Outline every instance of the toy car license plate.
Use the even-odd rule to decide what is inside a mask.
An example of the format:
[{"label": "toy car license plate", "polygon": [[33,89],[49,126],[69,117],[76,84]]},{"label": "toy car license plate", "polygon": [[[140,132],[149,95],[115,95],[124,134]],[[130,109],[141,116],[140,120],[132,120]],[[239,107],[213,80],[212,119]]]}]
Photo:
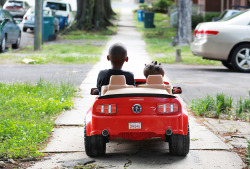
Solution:
[{"label": "toy car license plate", "polygon": [[134,123],[129,123],[129,129],[141,129],[141,122],[132,122]]}]

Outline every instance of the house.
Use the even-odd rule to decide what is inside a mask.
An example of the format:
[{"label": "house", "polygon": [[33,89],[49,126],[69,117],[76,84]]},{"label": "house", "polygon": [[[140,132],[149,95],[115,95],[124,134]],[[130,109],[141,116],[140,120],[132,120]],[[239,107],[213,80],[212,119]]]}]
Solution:
[{"label": "house", "polygon": [[248,6],[250,9],[250,0],[193,0],[193,4],[195,5],[202,6],[203,13],[204,12],[222,12],[226,9],[246,9]]}]

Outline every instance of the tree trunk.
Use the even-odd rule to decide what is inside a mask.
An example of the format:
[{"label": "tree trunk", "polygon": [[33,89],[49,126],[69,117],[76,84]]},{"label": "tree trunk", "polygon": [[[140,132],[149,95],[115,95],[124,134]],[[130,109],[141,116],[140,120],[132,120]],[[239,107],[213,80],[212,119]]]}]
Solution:
[{"label": "tree trunk", "polygon": [[106,29],[108,25],[109,26],[112,25],[110,21],[109,20],[111,14],[110,13],[110,9],[113,11],[111,7],[111,3],[110,0],[77,0],[77,7],[76,22],[73,26],[74,29],[86,30],[97,29]]},{"label": "tree trunk", "polygon": [[192,30],[191,26],[192,20],[191,22],[192,8],[192,0],[178,0],[178,24],[176,36],[174,39],[172,43],[173,46],[183,46],[188,45],[191,43],[192,37]]},{"label": "tree trunk", "polygon": [[5,4],[6,0],[1,0],[0,2],[0,6],[3,6]]}]

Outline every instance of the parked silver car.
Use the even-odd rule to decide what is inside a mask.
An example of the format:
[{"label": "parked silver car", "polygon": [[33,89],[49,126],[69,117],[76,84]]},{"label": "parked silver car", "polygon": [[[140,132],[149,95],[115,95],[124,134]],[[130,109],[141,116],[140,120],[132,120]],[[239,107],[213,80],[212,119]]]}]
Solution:
[{"label": "parked silver car", "polygon": [[191,45],[191,50],[194,55],[202,56],[205,59],[217,60],[222,61],[222,64],[228,68],[243,72],[250,72],[250,10],[245,10],[229,17],[216,22],[199,23],[195,29],[194,34],[194,40]]},{"label": "parked silver car", "polygon": [[[24,16],[23,19],[23,32],[26,32],[27,30],[28,29],[33,30],[35,26],[35,13],[34,8],[30,8]],[[43,16],[55,16],[55,14],[55,13],[52,9],[48,8],[44,8],[43,11]],[[59,20],[55,17],[54,22],[54,33],[57,33],[58,32],[60,27],[59,26]]]},{"label": "parked silver car", "polygon": [[25,1],[17,0],[7,0],[3,7],[3,9],[7,10],[13,17],[20,17],[22,18],[28,10],[30,8],[29,4]]}]

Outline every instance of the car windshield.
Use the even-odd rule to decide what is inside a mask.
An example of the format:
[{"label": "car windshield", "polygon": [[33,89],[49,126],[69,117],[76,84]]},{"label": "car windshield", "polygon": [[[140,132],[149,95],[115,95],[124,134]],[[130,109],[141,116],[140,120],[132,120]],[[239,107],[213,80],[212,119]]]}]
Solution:
[{"label": "car windshield", "polygon": [[232,19],[244,13],[249,11],[250,10],[245,10],[240,12],[225,18],[218,21],[227,21]]},{"label": "car windshield", "polygon": [[21,1],[8,1],[6,5],[6,7],[22,7],[23,2]]},{"label": "car windshield", "polygon": [[66,4],[64,3],[48,2],[47,3],[46,7],[48,7],[52,9],[64,11],[66,11]]},{"label": "car windshield", "polygon": [[[50,11],[49,10],[45,10],[44,8],[43,12],[43,16],[50,16]],[[34,15],[35,15],[35,12],[33,8],[29,13],[29,14]]]}]

